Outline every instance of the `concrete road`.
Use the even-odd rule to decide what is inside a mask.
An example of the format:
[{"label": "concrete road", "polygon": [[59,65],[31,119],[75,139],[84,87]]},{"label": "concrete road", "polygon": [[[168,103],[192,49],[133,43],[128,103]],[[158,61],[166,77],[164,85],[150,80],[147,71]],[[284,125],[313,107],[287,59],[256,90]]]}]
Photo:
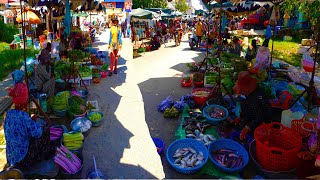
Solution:
[{"label": "concrete road", "polygon": [[[123,58],[119,60],[118,74],[102,80],[101,84],[89,86],[89,100],[98,100],[100,109],[105,115],[105,121],[100,127],[91,129],[91,131],[85,142],[83,153],[84,155],[84,167],[82,173],[82,178],[86,177],[88,172],[93,168],[92,154],[96,157],[98,169],[102,171],[107,178],[155,178],[159,179],[168,178],[191,178],[177,173],[168,165],[165,156],[165,151],[160,157],[157,153],[151,137],[161,137],[167,146],[174,141],[174,134],[180,121],[179,119],[165,120],[162,114],[158,112],[156,108],[160,101],[170,95],[174,100],[179,100],[181,96],[191,92],[191,88],[182,88],[179,82],[183,72],[187,71],[185,63],[202,60],[203,53],[189,50],[188,45],[185,41],[178,47],[173,47],[173,43],[168,43],[166,49],[163,45],[160,50],[143,54],[142,57],[132,60],[132,44],[125,38],[122,53]],[[98,46],[100,50],[106,50],[108,37],[108,32],[104,32],[99,38]]]}]

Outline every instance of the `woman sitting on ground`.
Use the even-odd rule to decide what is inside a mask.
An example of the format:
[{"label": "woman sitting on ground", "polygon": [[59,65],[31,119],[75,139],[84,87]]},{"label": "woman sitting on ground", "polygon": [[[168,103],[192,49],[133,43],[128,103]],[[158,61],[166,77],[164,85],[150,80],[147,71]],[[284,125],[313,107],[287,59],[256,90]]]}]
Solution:
[{"label": "woman sitting on ground", "polygon": [[47,43],[46,47],[43,49],[42,49],[41,53],[38,58],[39,63],[36,68],[35,71],[35,84],[39,92],[46,93],[48,97],[52,97],[54,96],[55,88],[55,80],[54,73],[51,67],[51,61],[50,63],[51,57],[50,53],[51,51],[51,43]]},{"label": "woman sitting on ground", "polygon": [[7,111],[6,116],[4,122],[4,130],[6,142],[6,155],[7,161],[9,166],[13,166],[19,169],[24,169],[29,167],[43,160],[46,160],[52,157],[55,153],[55,149],[57,142],[50,141],[50,125],[44,121],[40,119],[32,118],[24,111],[26,108],[29,100],[27,86],[23,82],[24,78],[24,74],[21,70],[17,70],[12,73],[13,79],[15,84],[13,89],[9,89],[9,95],[11,96],[15,106],[15,108],[11,110]]}]

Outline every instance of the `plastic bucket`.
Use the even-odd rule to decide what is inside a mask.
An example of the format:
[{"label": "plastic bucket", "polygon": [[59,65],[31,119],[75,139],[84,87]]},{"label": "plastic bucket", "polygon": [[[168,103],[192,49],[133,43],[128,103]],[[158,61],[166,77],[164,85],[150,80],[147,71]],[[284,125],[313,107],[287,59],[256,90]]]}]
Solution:
[{"label": "plastic bucket", "polygon": [[159,138],[152,138],[153,141],[155,145],[159,150],[158,149],[158,154],[161,154],[163,152],[165,145],[163,141]]},{"label": "plastic bucket", "polygon": [[101,74],[101,78],[106,78],[108,73],[106,71],[102,71]]}]

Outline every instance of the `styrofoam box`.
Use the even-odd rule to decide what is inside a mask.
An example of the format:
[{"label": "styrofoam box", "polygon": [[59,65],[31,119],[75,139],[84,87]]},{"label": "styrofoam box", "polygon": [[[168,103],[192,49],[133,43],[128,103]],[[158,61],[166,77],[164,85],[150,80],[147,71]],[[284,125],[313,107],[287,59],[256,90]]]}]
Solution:
[{"label": "styrofoam box", "polygon": [[96,108],[91,110],[92,111],[99,111],[98,101],[87,101],[86,105],[87,103],[87,106],[89,102]]}]

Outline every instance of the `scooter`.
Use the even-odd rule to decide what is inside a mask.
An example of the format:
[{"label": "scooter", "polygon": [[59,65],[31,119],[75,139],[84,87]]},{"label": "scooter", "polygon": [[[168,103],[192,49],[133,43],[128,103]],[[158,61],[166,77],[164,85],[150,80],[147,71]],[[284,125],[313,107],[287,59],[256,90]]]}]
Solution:
[{"label": "scooter", "polygon": [[197,43],[197,42],[196,38],[195,33],[191,33],[193,34],[188,34],[189,44],[191,50],[193,50]]}]

